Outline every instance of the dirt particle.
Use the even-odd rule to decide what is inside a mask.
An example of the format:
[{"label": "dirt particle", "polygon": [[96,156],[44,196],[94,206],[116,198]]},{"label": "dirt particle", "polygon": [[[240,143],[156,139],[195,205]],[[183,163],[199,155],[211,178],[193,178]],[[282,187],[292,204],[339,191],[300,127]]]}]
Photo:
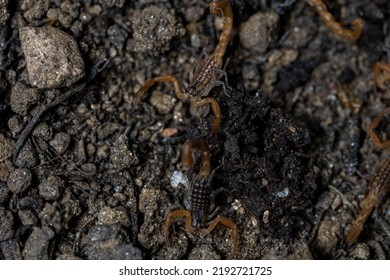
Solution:
[{"label": "dirt particle", "polygon": [[8,120],[7,124],[13,136],[15,136],[20,133],[23,129],[24,127],[23,123],[19,117],[15,115]]},{"label": "dirt particle", "polygon": [[64,182],[60,177],[56,176],[50,176],[40,184],[38,186],[39,194],[46,200],[56,200],[59,198],[62,191],[64,187]]},{"label": "dirt particle", "polygon": [[52,146],[56,152],[60,155],[64,153],[67,149],[69,146],[71,139],[70,135],[66,133],[62,132],[56,133],[53,139],[49,141],[50,146]]},{"label": "dirt particle", "polygon": [[8,187],[11,192],[16,194],[20,193],[24,191],[31,185],[32,179],[32,175],[29,169],[25,168],[19,168],[12,171],[9,176],[7,182]]},{"label": "dirt particle", "polygon": [[116,225],[95,225],[89,230],[85,241],[82,245],[86,254],[88,259],[93,260],[134,260],[142,258],[142,253],[139,249],[135,247],[130,243],[125,243],[125,237],[126,235],[119,225],[115,224]]},{"label": "dirt particle", "polygon": [[57,233],[61,230],[63,225],[61,221],[61,217],[62,217],[61,213],[59,212],[58,205],[55,201],[54,203],[47,203],[45,204],[43,209],[42,210],[39,214],[39,218],[41,222],[42,225],[45,225],[50,227],[54,229]]},{"label": "dirt particle", "polygon": [[54,236],[54,232],[47,226],[41,227],[43,228],[35,227],[30,235],[27,240],[22,254],[25,259],[32,260],[45,260],[49,259],[49,250],[51,242]]},{"label": "dirt particle", "polygon": [[221,257],[211,246],[204,244],[200,245],[202,246],[196,247],[189,253],[188,259],[191,260],[219,260],[222,258]]},{"label": "dirt particle", "polygon": [[32,146],[30,142],[27,142],[21,149],[17,157],[15,162],[16,166],[21,167],[21,168],[24,167],[30,168],[35,166],[38,162],[35,149]]},{"label": "dirt particle", "polygon": [[111,147],[111,151],[110,158],[111,160],[117,170],[121,170],[132,165],[138,164],[139,160],[135,152],[131,151],[128,145],[128,140],[127,136],[122,134],[118,138],[114,143],[112,149]]},{"label": "dirt particle", "polygon": [[363,243],[358,243],[354,249],[352,251],[350,255],[353,259],[361,260],[365,260],[369,259],[370,255],[370,249],[367,244]]},{"label": "dirt particle", "polygon": [[7,6],[8,6],[8,0],[0,0],[0,26],[3,25],[5,25],[6,22],[9,18],[9,14]]},{"label": "dirt particle", "polygon": [[130,225],[130,220],[128,215],[125,209],[121,207],[112,208],[108,207],[103,207],[98,214],[98,220],[97,224],[106,225],[119,224],[125,227],[129,227]]},{"label": "dirt particle", "polygon": [[163,94],[158,92],[154,92],[151,94],[150,103],[154,106],[155,106],[159,114],[163,114],[161,115],[167,114],[172,110],[175,104],[174,103],[174,98],[172,98],[172,95],[168,94]]},{"label": "dirt particle", "polygon": [[9,173],[12,168],[12,164],[10,158],[11,158],[13,149],[15,145],[14,141],[6,137],[2,134],[0,134],[0,181],[6,181],[9,175]]},{"label": "dirt particle", "polygon": [[54,88],[66,86],[69,87],[84,76],[84,62],[78,48],[77,43],[69,34],[48,25],[43,27],[24,27],[20,29],[20,38],[27,65],[27,69],[30,82],[35,87],[43,89],[48,88]]},{"label": "dirt particle", "polygon": [[31,210],[19,210],[18,212],[18,216],[21,222],[24,226],[36,226],[38,221],[37,217],[34,214]]},{"label": "dirt particle", "polygon": [[160,210],[160,205],[165,203],[167,208],[169,200],[167,194],[161,190],[149,188],[144,188],[140,194],[139,203],[139,207],[140,211],[144,214],[144,223],[141,225],[140,230],[138,237],[140,243],[143,247],[153,249],[151,250],[156,250],[160,244],[164,243],[164,240],[162,232],[163,230],[163,225],[162,221],[164,220],[165,212]]},{"label": "dirt particle", "polygon": [[0,241],[3,241],[12,238],[14,234],[13,223],[13,217],[11,211],[6,210],[2,207],[0,207]]},{"label": "dirt particle", "polygon": [[135,40],[135,52],[148,53],[156,56],[168,50],[171,42],[176,38],[185,35],[185,29],[176,16],[170,11],[163,7],[153,5],[146,8],[139,12],[136,12],[132,20],[133,28],[134,32],[133,36]]},{"label": "dirt particle", "polygon": [[331,256],[335,250],[338,242],[338,236],[340,229],[340,224],[336,222],[329,220],[325,220],[320,223],[320,224],[315,242],[317,248],[323,256]]},{"label": "dirt particle", "polygon": [[108,28],[107,33],[108,37],[111,42],[118,50],[122,50],[126,41],[127,37],[128,37],[127,32],[118,25],[116,23]]},{"label": "dirt particle", "polygon": [[242,23],[239,34],[241,43],[244,47],[255,52],[263,52],[267,51],[270,47],[274,45],[277,38],[277,32],[279,24],[279,17],[277,13],[271,12],[258,12],[250,17],[248,21]]},{"label": "dirt particle", "polygon": [[23,10],[25,10],[24,16],[27,20],[27,21],[31,22],[34,20],[41,18],[45,13],[48,10],[50,1],[48,0],[37,0],[35,1],[24,1],[22,7]]},{"label": "dirt particle", "polygon": [[39,93],[37,89],[29,87],[19,82],[12,88],[10,98],[10,103],[12,111],[18,114],[23,116],[27,115],[28,109],[39,100]]}]

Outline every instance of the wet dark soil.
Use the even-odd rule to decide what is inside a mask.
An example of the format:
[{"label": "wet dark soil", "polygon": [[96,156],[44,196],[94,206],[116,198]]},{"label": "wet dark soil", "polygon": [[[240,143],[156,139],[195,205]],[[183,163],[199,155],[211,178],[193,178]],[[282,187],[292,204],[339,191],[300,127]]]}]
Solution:
[{"label": "wet dark soil", "polygon": [[[170,84],[158,84],[150,89],[147,96],[136,105],[135,94],[148,79],[161,75],[174,74],[184,85],[202,57],[214,49],[222,27],[222,19],[209,15],[208,1],[106,0],[58,0],[0,1],[0,259],[354,259],[390,259],[390,200],[385,196],[367,222],[356,244],[350,245],[345,242],[346,235],[358,213],[376,168],[388,154],[388,150],[375,148],[367,132],[372,120],[389,105],[390,90],[386,85],[374,93],[373,72],[376,62],[389,63],[388,50],[390,43],[390,4],[387,0],[325,1],[331,13],[347,27],[354,17],[360,16],[366,24],[362,37],[356,42],[346,41],[330,31],[306,1],[232,1],[234,13],[234,29],[226,56],[227,85],[213,88],[209,95],[219,101],[223,120],[216,135],[210,135],[214,114],[209,108],[190,108],[189,103],[178,100]],[[213,189],[224,188],[215,198],[216,214],[234,220],[239,229],[237,253],[232,255],[232,230],[219,224],[209,235],[202,237],[185,232],[184,220],[175,221],[170,229],[170,247],[164,240],[164,219],[169,210],[185,208],[185,195],[173,182],[198,173],[200,157],[198,151],[194,153],[195,165],[187,172],[180,160],[180,147],[186,140],[205,138],[211,151],[211,166],[215,174],[211,184]],[[46,73],[41,66],[31,68],[30,52],[39,60],[40,53],[26,50],[40,50],[44,47],[53,47],[57,54],[38,63],[50,64]],[[18,35],[22,28],[39,33],[39,40],[25,40]],[[390,135],[388,118],[384,118],[378,130],[384,140]],[[46,42],[45,31],[67,39],[67,44],[55,40]],[[69,55],[81,63],[72,70]]]}]

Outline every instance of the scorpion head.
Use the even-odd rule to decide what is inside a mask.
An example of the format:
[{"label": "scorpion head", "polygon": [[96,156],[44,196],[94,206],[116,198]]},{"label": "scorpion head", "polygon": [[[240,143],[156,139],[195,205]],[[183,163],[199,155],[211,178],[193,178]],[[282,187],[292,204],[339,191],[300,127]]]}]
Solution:
[{"label": "scorpion head", "polygon": [[191,99],[199,95],[197,87],[195,84],[193,84],[189,85],[189,86],[185,88],[184,93],[187,97],[189,99]]}]

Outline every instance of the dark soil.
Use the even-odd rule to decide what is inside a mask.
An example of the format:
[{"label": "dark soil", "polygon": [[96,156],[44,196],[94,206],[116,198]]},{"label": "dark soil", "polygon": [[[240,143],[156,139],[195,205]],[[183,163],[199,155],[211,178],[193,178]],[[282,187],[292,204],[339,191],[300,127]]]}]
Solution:
[{"label": "dark soil", "polygon": [[[390,89],[386,86],[374,93],[373,72],[376,62],[389,62],[390,30],[390,4],[388,0],[325,1],[331,13],[347,27],[354,17],[359,16],[367,23],[362,36],[357,42],[346,41],[330,31],[306,1],[232,1],[234,13],[234,32],[225,58],[229,58],[226,68],[229,87],[216,87],[208,94],[219,101],[222,112],[221,127],[216,135],[209,136],[214,114],[207,108],[191,109],[188,102],[179,101],[170,84],[157,84],[140,103],[134,102],[135,94],[149,78],[169,74],[176,75],[184,86],[203,54],[212,52],[218,40],[223,21],[209,14],[208,1],[146,0],[133,1],[115,0],[59,0],[0,1],[0,259],[356,259],[390,259],[390,200],[385,197],[368,220],[356,244],[350,245],[345,242],[346,235],[358,213],[376,168],[388,154],[388,150],[375,148],[367,132],[372,120],[389,105]],[[170,247],[164,241],[164,218],[169,210],[185,207],[185,194],[171,182],[173,174],[182,171],[182,176],[194,176],[199,170],[199,152],[194,152],[195,166],[186,173],[180,159],[180,147],[186,140],[205,137],[211,152],[211,165],[215,172],[212,189],[224,188],[215,198],[216,214],[232,219],[239,227],[237,254],[232,256],[232,232],[220,224],[209,235],[202,237],[186,233],[183,220],[175,221],[170,229]],[[82,56],[77,72],[62,66],[60,51],[51,68],[58,72],[62,80],[56,84],[51,74],[39,73],[39,89],[27,69],[26,51],[33,43],[22,47],[19,30],[26,27],[34,28],[43,37],[45,29],[74,37],[79,49],[67,48],[66,55]],[[385,117],[379,128],[383,140],[390,135],[389,119]],[[54,41],[54,47],[61,50],[61,42]]]}]

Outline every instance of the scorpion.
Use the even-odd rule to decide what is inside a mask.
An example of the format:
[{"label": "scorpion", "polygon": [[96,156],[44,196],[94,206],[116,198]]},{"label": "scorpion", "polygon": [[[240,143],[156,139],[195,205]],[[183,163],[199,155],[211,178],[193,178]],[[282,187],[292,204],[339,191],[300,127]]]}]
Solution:
[{"label": "scorpion", "polygon": [[[390,192],[390,158],[386,158],[379,167],[370,185],[369,191],[362,203],[362,208],[348,233],[346,239],[349,244],[355,243],[363,229],[364,224],[371,214],[374,209],[380,202],[382,198]],[[390,108],[385,108],[379,115],[375,117],[370,126],[368,131],[371,138],[371,140],[375,147],[382,149],[390,147],[390,140],[383,141],[375,130],[377,129],[384,116],[390,113]],[[374,71],[374,91],[376,94],[377,87],[383,88],[385,81],[390,79],[390,73],[383,76],[379,76],[381,70],[390,72],[390,66],[386,64],[378,62],[375,66]]]},{"label": "scorpion", "polygon": [[177,97],[182,100],[190,100],[192,106],[197,107],[209,104],[215,116],[211,132],[213,134],[217,133],[221,119],[221,111],[218,103],[214,98],[206,97],[215,86],[224,85],[224,82],[220,80],[224,75],[226,79],[226,72],[222,69],[223,61],[223,57],[226,51],[231,36],[233,25],[233,14],[231,5],[229,0],[213,0],[210,5],[210,13],[216,16],[224,16],[223,29],[219,41],[213,53],[212,53],[206,57],[195,71],[188,87],[183,90],[177,78],[172,75],[167,75],[155,77],[147,81],[136,94],[135,102],[138,103],[140,99],[146,92],[150,88],[157,82],[170,82],[172,83]]},{"label": "scorpion", "polygon": [[222,224],[232,229],[233,244],[232,249],[232,256],[234,256],[237,248],[238,228],[236,224],[230,219],[222,216],[218,216],[208,223],[208,219],[212,214],[208,215],[214,207],[214,196],[223,190],[220,188],[212,192],[210,185],[215,173],[215,168],[211,173],[210,154],[209,147],[204,139],[196,139],[192,140],[188,140],[183,144],[182,151],[182,163],[186,168],[190,168],[194,165],[193,153],[192,155],[193,149],[198,149],[201,153],[200,171],[195,177],[190,184],[187,203],[189,210],[180,209],[171,211],[166,215],[164,227],[164,233],[165,243],[170,247],[169,232],[174,218],[185,218],[185,229],[188,234],[195,234],[203,237],[211,233],[218,224]]}]

